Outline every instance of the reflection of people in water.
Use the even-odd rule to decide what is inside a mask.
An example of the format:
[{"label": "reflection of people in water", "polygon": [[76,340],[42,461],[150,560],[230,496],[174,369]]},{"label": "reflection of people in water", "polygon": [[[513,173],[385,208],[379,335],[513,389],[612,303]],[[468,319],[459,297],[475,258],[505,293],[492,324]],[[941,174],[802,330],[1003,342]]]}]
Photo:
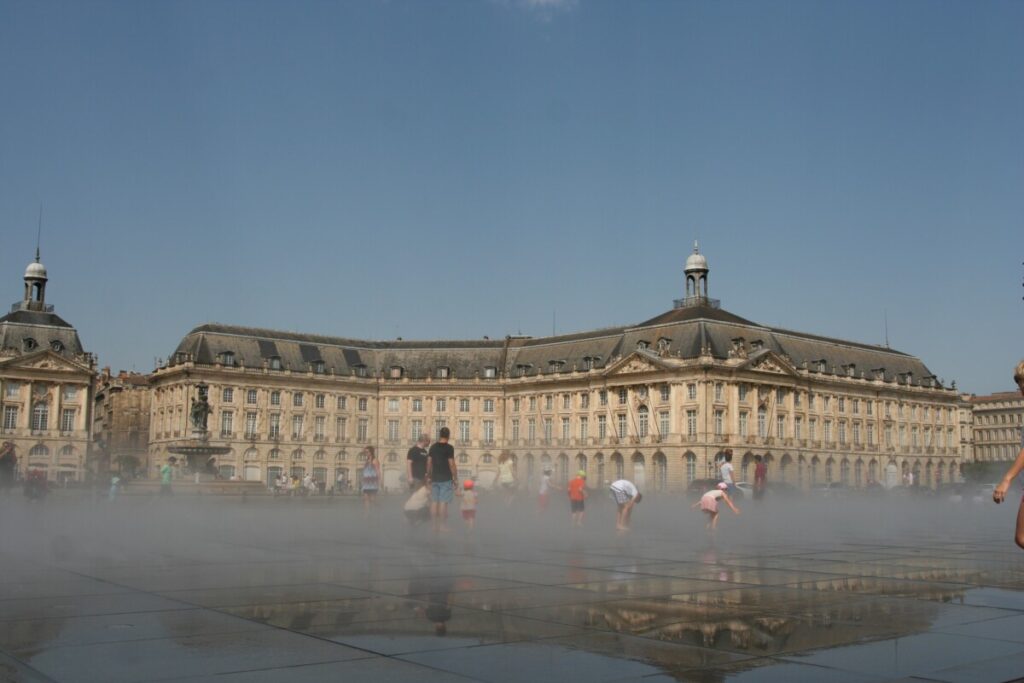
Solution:
[{"label": "reflection of people in water", "polygon": [[415,611],[433,623],[436,635],[444,637],[447,633],[447,623],[452,617],[451,601],[454,588],[454,578],[449,576],[437,576],[427,577],[417,574],[410,580],[409,591],[410,597],[426,604],[417,607]]}]

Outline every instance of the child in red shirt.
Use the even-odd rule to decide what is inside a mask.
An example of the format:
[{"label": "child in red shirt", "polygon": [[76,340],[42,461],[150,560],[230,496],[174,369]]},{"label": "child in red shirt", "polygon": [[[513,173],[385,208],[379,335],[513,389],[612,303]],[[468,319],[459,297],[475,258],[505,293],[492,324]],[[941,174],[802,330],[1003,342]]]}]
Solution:
[{"label": "child in red shirt", "polygon": [[577,475],[577,477],[570,481],[567,489],[571,507],[571,516],[572,526],[581,528],[585,514],[584,507],[584,502],[587,497],[586,484],[586,471],[580,470]]}]

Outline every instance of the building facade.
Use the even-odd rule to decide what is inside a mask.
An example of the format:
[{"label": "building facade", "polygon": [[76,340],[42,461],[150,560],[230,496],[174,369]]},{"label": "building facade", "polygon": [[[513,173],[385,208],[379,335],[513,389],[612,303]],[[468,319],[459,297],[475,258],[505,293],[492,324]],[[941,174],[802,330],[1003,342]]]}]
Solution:
[{"label": "building facade", "polygon": [[1011,392],[1001,392],[985,396],[972,396],[970,400],[973,411],[973,447],[976,462],[1014,461],[1021,449],[1021,431],[1024,424],[1024,399],[1018,390]]},{"label": "building facade", "polygon": [[552,337],[470,341],[368,341],[212,324],[201,325],[187,334],[166,363],[153,372],[149,467],[162,462],[168,445],[186,436],[189,404],[200,381],[210,386],[211,434],[233,450],[220,461],[224,473],[267,482],[281,472],[312,473],[318,479],[354,478],[363,445],[375,445],[381,457],[386,488],[401,487],[406,449],[422,431],[434,435],[441,426],[449,427],[460,467],[488,485],[496,475],[498,454],[506,450],[514,456],[520,482],[533,482],[547,466],[564,482],[577,469],[587,470],[592,485],[626,476],[646,490],[679,490],[695,479],[714,476],[716,458],[731,448],[740,477],[751,478],[753,457],[761,454],[769,464],[770,478],[806,488],[835,481],[858,487],[882,479],[886,466],[917,473],[916,481],[932,486],[958,476],[961,458],[959,394],[943,385],[919,359],[892,349],[768,327],[731,314],[708,296],[708,262],[695,248],[685,267],[686,293],[665,313],[636,325]]},{"label": "building facade", "polygon": [[113,376],[108,368],[104,368],[96,378],[93,400],[93,424],[92,429],[93,451],[96,468],[99,472],[115,471],[125,474],[145,469],[148,452],[151,389],[147,375],[122,371]]},{"label": "building facade", "polygon": [[0,400],[3,404],[0,441],[14,445],[21,475],[30,469],[42,470],[55,482],[80,481],[84,478],[89,454],[89,439],[92,380],[95,368],[94,358],[83,350],[77,331],[55,313],[52,305],[46,304],[45,297],[48,276],[37,252],[36,260],[28,266],[24,278],[24,296],[0,321]]}]

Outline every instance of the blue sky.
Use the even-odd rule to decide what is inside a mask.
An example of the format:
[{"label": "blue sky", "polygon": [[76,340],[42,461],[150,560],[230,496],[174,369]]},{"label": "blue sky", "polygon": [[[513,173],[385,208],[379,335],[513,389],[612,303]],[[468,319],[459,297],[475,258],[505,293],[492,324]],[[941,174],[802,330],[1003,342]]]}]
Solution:
[{"label": "blue sky", "polygon": [[20,299],[22,270],[33,255],[38,205],[44,203],[43,259],[52,276],[48,296],[104,365],[147,372],[193,325],[212,321],[369,338],[470,338],[521,333],[565,332],[642,321],[668,308],[683,289],[682,265],[696,237],[710,259],[710,293],[736,314],[767,324],[879,344],[887,311],[891,345],[919,356],[940,376],[978,393],[1009,388],[1011,367],[1024,353],[1024,210],[1024,2],[623,2],[535,0],[311,2],[0,2],[0,298]]}]

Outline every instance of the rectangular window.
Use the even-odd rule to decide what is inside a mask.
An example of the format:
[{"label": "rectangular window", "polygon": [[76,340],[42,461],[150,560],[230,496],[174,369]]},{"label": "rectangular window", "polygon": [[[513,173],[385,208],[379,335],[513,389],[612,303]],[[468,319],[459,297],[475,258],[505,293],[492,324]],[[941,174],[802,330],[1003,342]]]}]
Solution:
[{"label": "rectangular window", "polygon": [[302,407],[304,404],[304,394],[300,392],[294,392],[293,395],[293,407]]},{"label": "rectangular window", "polygon": [[320,441],[324,440],[325,436],[325,426],[326,418],[322,415],[317,415],[314,420],[314,436],[315,440]]},{"label": "rectangular window", "polygon": [[339,441],[343,441],[347,439],[347,418],[343,417],[336,417],[336,437]]},{"label": "rectangular window", "polygon": [[513,412],[520,412],[521,405],[521,401],[520,398],[516,397],[517,398],[513,398],[513,404],[512,408]]},{"label": "rectangular window", "polygon": [[545,443],[550,443],[552,439],[553,429],[553,422],[551,417],[545,417],[543,421],[543,438]]},{"label": "rectangular window", "polygon": [[528,440],[533,443],[536,439],[536,418],[528,418]]},{"label": "rectangular window", "polygon": [[447,406],[446,399],[442,398],[438,398],[435,402],[435,412],[442,413],[446,412]]},{"label": "rectangular window", "polygon": [[741,411],[739,414],[739,436],[743,437],[747,436],[748,430],[748,413],[745,411]]},{"label": "rectangular window", "polygon": [[562,394],[562,405],[563,409],[567,410],[571,408],[571,394]]},{"label": "rectangular window", "polygon": [[463,398],[459,400],[459,412],[469,412],[470,408],[470,402],[468,398]]},{"label": "rectangular window", "polygon": [[221,438],[229,438],[232,436],[233,428],[233,412],[227,411],[221,412]]},{"label": "rectangular window", "polygon": [[840,421],[838,425],[838,432],[839,444],[844,445],[846,444],[846,424],[844,421]]},{"label": "rectangular window", "polygon": [[860,399],[852,399],[852,410],[853,414],[860,414]]},{"label": "rectangular window", "polygon": [[281,396],[280,391],[273,391],[270,395],[270,404],[274,406],[279,406],[281,403]]},{"label": "rectangular window", "polygon": [[659,413],[659,432],[662,437],[668,436],[670,429],[670,415],[668,411],[663,411]]},{"label": "rectangular window", "polygon": [[758,436],[762,438],[767,437],[767,414],[765,408],[758,408],[757,417],[758,425],[757,423]]},{"label": "rectangular window", "polygon": [[410,437],[413,442],[418,441],[422,433],[422,428],[423,424],[422,420],[411,420]]},{"label": "rectangular window", "polygon": [[257,422],[257,413],[251,411],[246,413],[245,432],[245,438],[250,439],[254,438],[256,436]]},{"label": "rectangular window", "polygon": [[838,402],[838,410],[840,413],[845,412],[845,398],[843,397],[839,397]]},{"label": "rectangular window", "polygon": [[648,436],[649,426],[648,422],[649,418],[649,414],[646,409],[639,412],[637,423],[637,435],[642,438]]},{"label": "rectangular window", "polygon": [[918,429],[915,425],[911,430],[911,441],[912,447],[916,448],[918,445]]},{"label": "rectangular window", "polygon": [[423,412],[423,403],[422,399],[418,398],[414,398],[412,401],[412,412]]},{"label": "rectangular window", "polygon": [[224,388],[222,391],[222,402],[229,403],[233,402],[233,388]]},{"label": "rectangular window", "polygon": [[280,434],[280,413],[274,413],[270,415],[269,428],[269,437],[272,439],[279,438]]},{"label": "rectangular window", "polygon": [[347,410],[347,396],[338,396],[336,404],[338,410]]},{"label": "rectangular window", "polygon": [[899,427],[899,446],[902,448],[906,447],[906,431],[905,426],[901,425]]},{"label": "rectangular window", "polygon": [[588,417],[580,417],[580,440],[585,441],[588,437]]},{"label": "rectangular window", "polygon": [[860,423],[854,423],[852,429],[852,437],[854,445],[860,445]]},{"label": "rectangular window", "polygon": [[697,397],[697,387],[696,383],[689,383],[687,386],[687,396],[688,400],[695,400]]},{"label": "rectangular window", "polygon": [[720,410],[714,410],[714,430],[715,436],[719,437],[723,435],[724,431],[724,411]]},{"label": "rectangular window", "polygon": [[357,428],[357,441],[364,444],[368,439],[368,419],[364,418],[358,419]]},{"label": "rectangular window", "polygon": [[740,402],[744,402],[747,400],[748,388],[745,384],[740,384],[738,387],[738,399]]},{"label": "rectangular window", "polygon": [[604,415],[598,415],[598,436],[599,440],[603,440],[607,438],[607,417]]},{"label": "rectangular window", "polygon": [[660,397],[662,402],[669,401],[670,397],[670,387],[666,384],[662,384],[660,387]]},{"label": "rectangular window", "polygon": [[697,437],[697,410],[686,410],[687,426],[687,435],[690,437]]},{"label": "rectangular window", "polygon": [[825,443],[832,443],[832,420],[824,420],[824,439]]},{"label": "rectangular window", "polygon": [[571,433],[570,418],[564,416],[561,420],[562,432],[561,437],[563,441],[568,441],[571,437]]},{"label": "rectangular window", "polygon": [[292,422],[292,439],[296,440],[302,438],[303,434],[303,423],[304,419],[302,415],[294,415]]},{"label": "rectangular window", "polygon": [[490,444],[494,444],[494,420],[483,420],[483,439],[485,443]]},{"label": "rectangular window", "polygon": [[794,420],[794,439],[802,439],[802,435],[803,417],[797,416]]},{"label": "rectangular window", "polygon": [[873,401],[867,400],[869,401],[865,401],[866,414],[870,416],[871,415],[873,415]]},{"label": "rectangular window", "polygon": [[518,442],[520,435],[520,421],[517,417],[511,421],[512,433],[512,438],[513,442]]},{"label": "rectangular window", "polygon": [[812,441],[816,440],[817,436],[816,432],[817,422],[816,418],[810,418],[808,422],[808,438]]},{"label": "rectangular window", "polygon": [[885,445],[888,447],[892,447],[893,443],[891,426],[886,425],[884,429],[884,433]]},{"label": "rectangular window", "polygon": [[326,398],[324,394],[317,394],[315,397],[315,408],[320,409],[324,409],[325,407]]},{"label": "rectangular window", "polygon": [[62,410],[61,419],[61,432],[72,432],[75,428],[75,420],[76,410],[73,409],[66,408]]},{"label": "rectangular window", "polygon": [[248,389],[246,395],[246,403],[249,405],[255,405],[257,402],[257,390],[253,389]]},{"label": "rectangular window", "polygon": [[393,397],[387,399],[387,411],[392,413],[399,412],[399,399]]},{"label": "rectangular window", "polygon": [[780,406],[784,404],[785,400],[785,390],[780,388],[776,390],[776,403]]},{"label": "rectangular window", "polygon": [[874,425],[868,424],[866,427],[866,438],[868,445],[874,445]]},{"label": "rectangular window", "polygon": [[39,403],[33,408],[32,415],[32,430],[37,431],[44,431],[48,429],[48,421],[49,409],[45,403]]},{"label": "rectangular window", "polygon": [[459,440],[463,443],[468,443],[470,439],[470,420],[459,420],[458,424],[459,426]]},{"label": "rectangular window", "polygon": [[529,411],[534,412],[537,410],[537,397],[532,395],[529,399]]},{"label": "rectangular window", "polygon": [[483,404],[483,413],[493,413],[495,410],[495,403],[494,399],[484,399]]},{"label": "rectangular window", "polygon": [[387,422],[387,437],[389,442],[396,442],[400,439],[399,430],[399,420],[395,419],[389,419]]},{"label": "rectangular window", "polygon": [[368,408],[368,399],[364,397],[358,399],[357,403],[357,407],[358,411],[362,412],[366,412]]},{"label": "rectangular window", "polygon": [[21,385],[17,382],[12,381],[8,381],[5,386],[5,394],[7,398],[17,398],[19,395]]},{"label": "rectangular window", "polygon": [[801,407],[802,403],[801,393],[795,391],[793,395],[794,399],[794,407],[797,408]]},{"label": "rectangular window", "polygon": [[599,403],[602,407],[608,405],[608,392],[605,390],[601,390],[599,393]]},{"label": "rectangular window", "polygon": [[785,438],[785,416],[780,415],[776,417],[776,437],[781,438]]},{"label": "rectangular window", "polygon": [[624,388],[618,389],[618,404],[623,405],[627,403],[628,391]]},{"label": "rectangular window", "polygon": [[714,388],[714,401],[722,401],[723,399],[724,385],[721,383],[715,383]]},{"label": "rectangular window", "polygon": [[815,410],[815,406],[816,398],[815,394],[812,393],[808,393],[808,410]]},{"label": "rectangular window", "polygon": [[617,417],[617,421],[618,437],[622,439],[626,438],[627,434],[627,420],[625,414],[618,414]]},{"label": "rectangular window", "polygon": [[827,413],[830,409],[830,396],[823,396],[822,401],[823,407],[823,411]]},{"label": "rectangular window", "polygon": [[549,410],[549,411],[553,409],[553,395],[545,395],[545,410]]}]

